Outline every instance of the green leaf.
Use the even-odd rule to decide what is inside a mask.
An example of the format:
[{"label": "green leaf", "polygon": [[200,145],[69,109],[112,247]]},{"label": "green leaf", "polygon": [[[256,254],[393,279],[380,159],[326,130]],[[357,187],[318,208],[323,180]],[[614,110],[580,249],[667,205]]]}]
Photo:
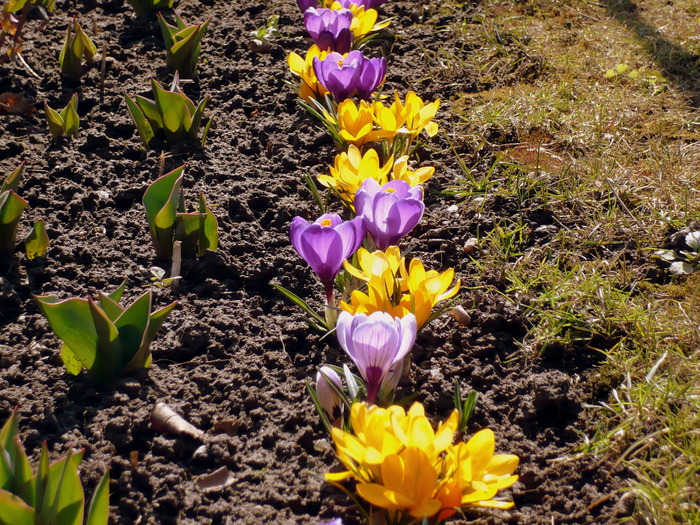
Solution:
[{"label": "green leaf", "polygon": [[49,494],[51,489],[50,484],[48,451],[46,442],[44,442],[41,449],[38,472],[35,478],[35,496],[34,507],[35,511],[38,516],[38,522],[41,524],[48,522],[49,506]]},{"label": "green leaf", "polygon": [[314,310],[301,298],[289,290],[283,287],[273,283],[270,284],[279,292],[283,294],[286,298],[309,314],[316,324],[326,331],[328,330],[325,319]]},{"label": "green leaf", "polygon": [[200,221],[200,230],[198,250],[198,255],[201,256],[208,250],[215,251],[218,247],[218,222],[216,218],[209,208],[207,207],[204,195],[200,193],[199,203]]},{"label": "green leaf", "polygon": [[127,94],[125,98],[127,106],[141,138],[147,148],[150,142],[150,141],[155,135],[151,125],[144,115],[143,111],[140,108]]},{"label": "green leaf", "polygon": [[56,296],[36,296],[39,305],[54,332],[70,349],[89,372],[97,363],[98,358],[97,349],[97,332],[93,322],[89,304],[87,300],[78,298],[72,298],[60,302]]},{"label": "green leaf", "polygon": [[44,108],[50,132],[54,140],[56,140],[64,134],[64,123],[63,119],[60,114],[48,106],[49,105],[44,101]]},{"label": "green leaf", "polygon": [[98,356],[96,360],[97,367],[93,370],[88,367],[88,372],[94,375],[101,382],[107,383],[116,377],[121,370],[121,359],[122,349],[120,346],[118,329],[105,312],[94,302],[92,298],[88,297],[88,303],[92,319],[97,336],[97,348]]},{"label": "green leaf", "polygon": [[63,127],[66,136],[74,136],[78,133],[80,122],[79,116],[77,112],[78,104],[78,98],[77,94],[73,94],[70,101],[66,107],[62,110],[61,115],[63,119]]},{"label": "green leaf", "polygon": [[183,126],[187,113],[185,102],[186,97],[184,95],[169,91],[164,90],[154,79],[151,79],[155,101],[159,108],[163,118],[163,126],[166,138],[171,143],[176,143],[182,140],[184,133],[187,128]]},{"label": "green leaf", "polygon": [[0,525],[35,525],[35,511],[18,497],[7,491],[0,489],[0,521]]},{"label": "green leaf", "polygon": [[[188,140],[196,140],[206,106],[210,99],[207,95],[198,105],[194,112],[190,126],[188,129]],[[203,145],[204,138],[203,136],[202,143]],[[208,132],[208,127],[206,131]]]},{"label": "green leaf", "polygon": [[66,457],[52,465],[49,470],[51,479],[50,484],[51,490],[49,494],[50,509],[49,522],[56,525],[83,525],[84,503],[84,494],[79,476],[78,468],[83,456],[83,451],[69,451]]},{"label": "green leaf", "polygon": [[[174,36],[178,31],[178,27],[170,25],[160,13],[157,14],[157,19],[161,29],[162,34],[165,44],[166,50],[169,50],[174,44]],[[175,16],[179,19],[179,17]]]},{"label": "green leaf", "polygon": [[37,257],[42,257],[48,249],[49,239],[45,226],[45,221],[41,220],[35,222],[32,229],[25,239],[25,251],[28,260],[32,260]]},{"label": "green leaf", "polygon": [[180,188],[184,174],[184,165],[157,179],[149,186],[144,194],[143,201],[156,251],[160,257],[170,257],[172,253],[172,244],[174,239],[178,206],[180,194]]},{"label": "green leaf", "polygon": [[5,254],[10,254],[14,251],[17,228],[22,213],[28,204],[26,200],[20,197],[11,189],[0,194],[0,255]]},{"label": "green leaf", "polygon": [[99,306],[105,313],[109,319],[113,322],[121,315],[124,310],[121,306],[108,295],[98,291],[99,302]]},{"label": "green leaf", "polygon": [[76,19],[75,21],[75,26],[76,40],[80,41],[83,47],[82,55],[80,56],[90,63],[97,53],[97,49],[95,45],[89,37],[83,30]]},{"label": "green leaf", "polygon": [[26,483],[32,479],[33,475],[31,467],[25,451],[19,439],[18,409],[15,408],[0,432],[0,489],[7,490],[21,497],[25,494],[22,488]]},{"label": "green leaf", "polygon": [[133,370],[143,368],[143,357],[139,355],[144,338],[150,319],[152,297],[150,289],[137,299],[128,307],[124,311],[114,324],[118,332],[119,342],[121,352],[120,359],[118,366],[126,372]]},{"label": "green leaf", "polygon": [[119,287],[109,294],[108,293],[108,297],[114,301],[119,302],[126,288],[127,281],[126,277],[119,286]]},{"label": "green leaf", "polygon": [[197,253],[197,248],[200,240],[201,222],[203,216],[198,212],[190,213],[178,213],[177,217],[175,235],[175,241],[182,241],[182,251],[183,255],[192,255]]},{"label": "green leaf", "polygon": [[17,192],[18,190],[20,179],[24,172],[26,163],[23,161],[19,166],[8,175],[0,188],[0,193],[10,190]]},{"label": "green leaf", "polygon": [[60,356],[68,373],[72,375],[78,375],[84,368],[82,363],[69,347],[63,342],[60,352]]},{"label": "green leaf", "polygon": [[148,327],[143,341],[142,342],[142,348],[146,348],[144,353],[147,357],[143,366],[145,368],[149,367],[151,362],[151,355],[149,351],[147,351],[162,325],[172,311],[178,303],[176,301],[152,313],[150,316]]},{"label": "green leaf", "polygon": [[88,509],[88,513],[86,518],[85,525],[107,525],[109,516],[109,482],[110,480],[109,469],[104,475],[98,485],[91,499]]},{"label": "green leaf", "polygon": [[140,96],[136,96],[136,103],[146,119],[154,130],[163,129],[163,117],[160,108],[156,102],[150,99]]}]

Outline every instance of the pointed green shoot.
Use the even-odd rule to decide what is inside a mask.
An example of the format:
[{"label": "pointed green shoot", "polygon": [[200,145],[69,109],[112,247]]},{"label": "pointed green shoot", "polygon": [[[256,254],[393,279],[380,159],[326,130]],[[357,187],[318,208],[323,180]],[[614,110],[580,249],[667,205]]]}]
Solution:
[{"label": "pointed green shoot", "polygon": [[180,197],[180,188],[184,174],[185,165],[183,165],[153,182],[147,189],[143,198],[143,203],[146,210],[149,226],[156,251],[159,256],[168,258],[172,256],[172,245],[174,241],[178,205]]},{"label": "pointed green shoot", "polygon": [[[125,99],[127,106],[136,126],[138,132],[145,146],[148,147],[151,140],[155,135],[153,127],[145,115],[139,104],[135,102],[127,95],[125,95]],[[143,97],[137,97],[138,99]]]},{"label": "pointed green shoot", "polygon": [[18,190],[20,180],[25,170],[26,162],[23,162],[8,175],[0,188],[0,193],[10,190],[17,192]]},{"label": "pointed green shoot", "polygon": [[17,229],[21,215],[28,204],[26,200],[20,197],[12,190],[8,190],[0,193],[0,256],[10,254],[14,251]]},{"label": "pointed green shoot", "polygon": [[48,249],[49,239],[46,229],[44,220],[39,220],[34,224],[32,229],[24,241],[26,255],[28,260],[32,260],[37,257],[42,257]]},{"label": "pointed green shoot", "polygon": [[199,205],[200,219],[200,229],[198,249],[198,255],[201,256],[208,250],[215,251],[218,247],[218,221],[209,208],[207,207],[204,195],[200,193]]},{"label": "pointed green shoot", "polygon": [[78,104],[78,98],[77,94],[73,94],[68,104],[59,112],[52,109],[45,101],[44,108],[50,132],[54,140],[64,135],[68,137],[77,135],[80,123],[80,119],[77,112]]},{"label": "pointed green shoot", "polygon": [[109,516],[109,484],[110,478],[108,470],[104,475],[98,485],[91,499],[88,509],[88,513],[85,521],[85,525],[107,525]]},{"label": "pointed green shoot", "polygon": [[182,78],[189,78],[193,77],[196,71],[198,58],[201,50],[201,41],[211,20],[204,21],[204,23],[191,26],[186,26],[180,17],[176,15],[178,25],[177,27],[167,24],[162,17],[159,18],[167,52],[166,61],[167,65],[173,72],[177,71]]},{"label": "pointed green shoot", "polygon": [[0,489],[6,490],[14,494],[23,496],[23,489],[32,478],[33,476],[30,464],[25,451],[19,440],[18,408],[15,408],[0,432]]}]

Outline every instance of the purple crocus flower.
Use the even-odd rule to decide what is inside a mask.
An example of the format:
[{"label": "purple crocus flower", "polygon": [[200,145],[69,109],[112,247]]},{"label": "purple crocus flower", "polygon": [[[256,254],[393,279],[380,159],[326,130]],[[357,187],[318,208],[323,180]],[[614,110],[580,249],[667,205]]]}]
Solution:
[{"label": "purple crocus flower", "polygon": [[330,521],[319,522],[317,525],[343,525],[343,522],[341,518],[336,518]]},{"label": "purple crocus flower", "polygon": [[316,0],[297,0],[298,5],[302,12],[304,12],[308,9],[314,7],[318,7],[318,1]]},{"label": "purple crocus flower", "polygon": [[374,403],[382,385],[395,364],[400,362],[409,352],[415,341],[417,329],[416,317],[410,313],[401,318],[395,318],[385,312],[375,312],[369,315],[360,313],[353,315],[348,312],[340,312],[336,327],[337,336],[341,346],[355,363],[367,386],[367,399],[369,403]]},{"label": "purple crocus flower", "polygon": [[349,221],[343,221],[338,214],[324,214],[312,224],[300,217],[295,217],[292,221],[290,227],[290,236],[292,244],[297,252],[311,267],[317,274],[324,285],[329,305],[333,296],[333,282],[343,264],[344,260],[351,256],[359,247],[363,240],[365,233],[365,228],[361,217],[357,217]]},{"label": "purple crocus flower", "polygon": [[383,82],[386,70],[386,58],[367,58],[359,51],[355,50],[348,53],[345,57],[339,53],[334,52],[330,53],[322,60],[314,58],[313,65],[314,71],[319,82],[331,93],[338,103],[356,94],[361,99],[368,99],[373,91]]},{"label": "purple crocus flower", "polygon": [[378,249],[385,250],[392,245],[396,245],[399,239],[406,235],[416,226],[423,216],[425,206],[422,200],[422,190],[420,186],[412,187],[403,180],[393,180],[381,186],[375,179],[368,178],[363,183],[361,187],[356,193],[354,201],[354,206],[358,216],[362,216],[366,227]]},{"label": "purple crocus flower", "polygon": [[353,34],[350,28],[353,17],[352,11],[345,9],[331,10],[333,9],[318,9],[311,7],[304,12],[304,23],[309,34],[322,51],[334,51],[340,53],[349,53],[353,38]]}]

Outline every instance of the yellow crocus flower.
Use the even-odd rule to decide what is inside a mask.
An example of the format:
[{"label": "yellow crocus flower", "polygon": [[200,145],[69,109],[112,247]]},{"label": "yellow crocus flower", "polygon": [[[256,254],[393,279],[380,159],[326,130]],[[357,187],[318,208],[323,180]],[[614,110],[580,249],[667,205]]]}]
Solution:
[{"label": "yellow crocus flower", "polygon": [[416,186],[425,182],[431,178],[435,171],[435,167],[421,167],[414,171],[409,169],[408,164],[409,157],[405,155],[400,157],[395,161],[392,172],[392,180],[402,180],[406,182],[411,186]]},{"label": "yellow crocus flower", "polygon": [[442,502],[434,497],[440,488],[439,476],[432,461],[424,451],[417,447],[408,447],[399,454],[389,455],[381,465],[380,474],[383,483],[358,483],[357,490],[360,496],[371,504],[384,509],[408,511],[410,515],[416,518],[426,518],[435,515],[442,508]]},{"label": "yellow crocus flower", "polygon": [[[384,311],[401,318],[409,312],[414,314],[419,328],[428,322],[435,304],[452,297],[460,290],[460,280],[450,289],[454,276],[454,268],[441,273],[434,270],[426,271],[420,259],[413,259],[407,271],[405,258],[401,258],[397,268],[395,262],[399,255],[398,248],[394,246],[388,248],[385,252],[377,251],[369,256],[363,252],[358,251],[359,268],[355,268],[346,261],[344,264],[347,271],[359,279],[368,282],[367,293],[357,290],[353,291],[350,297],[350,303],[340,301],[341,309],[353,313],[371,313],[377,311]],[[389,269],[384,259],[394,262]]]},{"label": "yellow crocus flower", "polygon": [[452,444],[458,423],[458,416],[456,410],[434,430],[426,416],[422,405],[416,402],[407,412],[396,404],[386,409],[356,402],[351,409],[350,419],[351,433],[335,428],[331,433],[340,460],[349,471],[326,475],[327,480],[335,482],[350,478],[358,480],[357,493],[371,505],[393,512],[406,512],[417,519],[437,517],[435,522],[441,522],[454,514],[454,507],[480,506],[506,509],[512,507],[513,503],[494,499],[499,489],[511,486],[519,477],[513,474],[519,463],[517,456],[506,454],[494,454],[494,433],[488,429],[478,432],[466,443]]},{"label": "yellow crocus flower", "polygon": [[460,443],[454,446],[447,454],[446,461],[449,467],[454,467],[454,479],[460,487],[462,495],[461,506],[475,506],[507,509],[513,506],[513,502],[506,502],[492,499],[500,489],[511,486],[518,480],[518,476],[513,474],[519,463],[519,457],[509,454],[494,454],[495,446],[494,432],[489,429],[485,429],[478,432],[466,443]]},{"label": "yellow crocus flower", "polygon": [[314,44],[307,52],[304,59],[296,53],[292,52],[287,57],[288,66],[293,74],[301,78],[301,82],[298,94],[302,99],[308,101],[328,93],[325,87],[320,84],[317,79],[313,67],[313,59],[317,57],[320,59],[324,59],[328,53],[327,51],[321,51],[318,46]]},{"label": "yellow crocus flower", "polygon": [[434,136],[438,130],[438,124],[431,121],[435,116],[440,105],[440,100],[438,99],[434,102],[427,104],[412,91],[407,94],[405,99],[406,117],[406,128],[417,136],[424,128],[429,137]]},{"label": "yellow crocus flower", "polygon": [[358,107],[352,99],[347,99],[338,104],[337,111],[337,121],[339,128],[339,134],[341,138],[350,144],[360,147],[367,141],[372,140],[371,135],[373,128],[373,111],[372,106],[369,102],[362,100]]},{"label": "yellow crocus flower", "polygon": [[335,157],[334,166],[330,168],[330,175],[321,175],[317,177],[321,184],[333,190],[346,204],[352,208],[355,194],[365,180],[373,177],[381,186],[389,181],[387,176],[392,167],[393,157],[385,165],[381,167],[379,156],[374,149],[370,149],[363,155],[357,146],[351,144],[346,152],[342,152]]},{"label": "yellow crocus flower", "polygon": [[405,411],[401,407],[394,405],[386,409],[375,405],[369,406],[364,403],[354,403],[351,408],[350,419],[353,432],[349,433],[337,428],[332,429],[332,438],[336,446],[337,453],[340,460],[349,470],[344,472],[326,474],[326,478],[330,481],[339,481],[353,476],[360,481],[371,482],[376,480],[380,474],[379,468],[387,456],[399,452],[403,447],[403,443],[392,433],[392,417],[402,420],[405,416]]}]

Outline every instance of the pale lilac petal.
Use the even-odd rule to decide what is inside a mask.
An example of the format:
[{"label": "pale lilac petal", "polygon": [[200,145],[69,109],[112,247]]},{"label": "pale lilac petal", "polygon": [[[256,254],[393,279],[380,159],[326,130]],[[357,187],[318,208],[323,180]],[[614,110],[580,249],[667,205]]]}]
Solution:
[{"label": "pale lilac petal", "polygon": [[417,321],[415,315],[410,312],[401,318],[397,318],[400,328],[400,335],[401,343],[396,353],[394,362],[397,362],[405,357],[411,349],[415,341],[417,333]]}]

